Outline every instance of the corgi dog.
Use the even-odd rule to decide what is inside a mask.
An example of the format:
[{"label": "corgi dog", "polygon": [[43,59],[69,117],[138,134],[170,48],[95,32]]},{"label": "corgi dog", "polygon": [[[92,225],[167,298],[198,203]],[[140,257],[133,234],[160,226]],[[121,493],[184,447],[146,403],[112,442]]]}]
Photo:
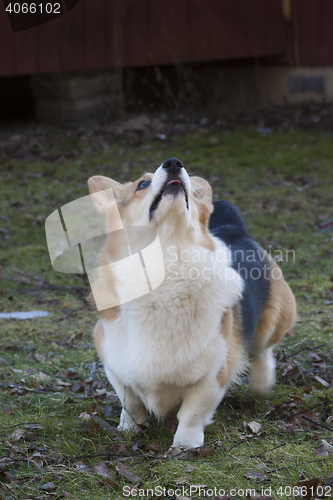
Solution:
[{"label": "corgi dog", "polygon": [[[212,190],[208,182],[199,177],[189,177],[181,161],[170,157],[153,174],[147,173],[138,180],[123,185],[112,179],[102,176],[91,177],[88,182],[89,190],[98,211],[105,217],[108,229],[112,226],[108,209],[115,201],[125,230],[135,227],[148,228],[157,233],[164,262],[164,278],[158,286],[132,300],[101,310],[94,332],[95,345],[109,380],[121,401],[122,409],[119,426],[120,431],[139,431],[141,426],[147,426],[151,413],[161,420],[171,412],[177,412],[178,425],[172,447],[195,448],[204,444],[204,429],[212,420],[216,409],[229,386],[247,369],[250,358],[250,378],[253,389],[259,393],[266,393],[275,381],[275,364],[272,348],[295,323],[296,307],[294,296],[275,261],[251,237],[239,212],[231,203],[224,201],[212,202]],[[114,260],[111,231],[100,255],[101,269],[97,284],[104,294],[117,296],[117,282],[126,283],[126,267],[110,269]]]}]

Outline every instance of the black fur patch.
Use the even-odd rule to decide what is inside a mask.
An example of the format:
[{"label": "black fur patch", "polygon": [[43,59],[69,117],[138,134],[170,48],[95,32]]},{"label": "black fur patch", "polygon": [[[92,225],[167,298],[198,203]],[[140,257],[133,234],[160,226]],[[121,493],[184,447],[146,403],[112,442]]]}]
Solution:
[{"label": "black fur patch", "polygon": [[250,344],[263,311],[269,294],[270,286],[269,280],[270,276],[270,270],[269,257],[250,235],[246,227],[243,219],[236,207],[227,201],[217,201],[213,203],[214,209],[209,221],[209,229],[212,234],[224,242],[230,249],[232,253],[233,268],[241,275],[244,280],[245,286],[242,299],[240,303],[241,307],[243,337],[247,344]]}]

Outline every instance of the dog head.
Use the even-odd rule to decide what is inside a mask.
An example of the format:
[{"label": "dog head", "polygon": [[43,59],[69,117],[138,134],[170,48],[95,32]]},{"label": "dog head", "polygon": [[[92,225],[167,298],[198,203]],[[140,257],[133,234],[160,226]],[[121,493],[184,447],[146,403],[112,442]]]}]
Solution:
[{"label": "dog head", "polygon": [[95,176],[89,179],[88,183],[90,192],[97,210],[105,216],[108,229],[112,228],[112,207],[116,202],[122,222],[124,226],[142,226],[154,228],[158,233],[161,240],[176,240],[177,242],[190,240],[194,243],[212,246],[212,240],[208,234],[208,220],[213,209],[212,200],[212,191],[210,185],[203,179],[199,177],[189,177],[181,161],[171,157],[157,169],[154,174],[147,173],[138,180],[123,185],[112,179],[102,176]]}]

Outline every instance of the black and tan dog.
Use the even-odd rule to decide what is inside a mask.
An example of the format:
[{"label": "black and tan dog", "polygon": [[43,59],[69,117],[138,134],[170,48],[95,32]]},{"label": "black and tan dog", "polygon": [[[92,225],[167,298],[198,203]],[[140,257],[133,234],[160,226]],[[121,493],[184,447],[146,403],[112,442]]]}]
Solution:
[{"label": "black and tan dog", "polygon": [[[208,183],[199,177],[189,177],[180,160],[172,158],[161,165],[154,174],[147,174],[135,182],[123,185],[109,178],[96,176],[89,179],[89,188],[97,208],[106,218],[106,224],[110,227],[110,206],[116,201],[124,227],[149,227],[157,231],[164,258],[165,278],[159,286],[130,302],[119,301],[119,305],[102,311],[94,332],[96,346],[108,377],[119,397],[123,407],[119,428],[125,431],[138,430],[139,426],[148,422],[150,413],[162,418],[171,411],[176,411],[179,422],[172,446],[198,447],[204,443],[204,426],[211,422],[217,406],[231,383],[236,381],[248,366],[248,359],[252,360],[250,375],[253,388],[263,394],[275,381],[275,364],[272,348],[285,334],[295,321],[296,309],[294,297],[277,264],[250,236],[240,215],[234,206],[224,201],[212,203],[212,191]],[[100,256],[104,265],[97,284],[104,295],[122,295],[136,271],[110,259],[112,233]],[[110,187],[115,198],[110,199]]]}]

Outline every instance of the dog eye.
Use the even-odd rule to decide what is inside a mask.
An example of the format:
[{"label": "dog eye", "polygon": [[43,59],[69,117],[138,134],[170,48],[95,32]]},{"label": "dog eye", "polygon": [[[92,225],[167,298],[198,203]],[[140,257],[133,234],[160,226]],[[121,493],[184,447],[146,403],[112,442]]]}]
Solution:
[{"label": "dog eye", "polygon": [[146,188],[150,185],[152,181],[149,179],[145,180],[144,180],[139,183],[136,191],[138,191]]}]

